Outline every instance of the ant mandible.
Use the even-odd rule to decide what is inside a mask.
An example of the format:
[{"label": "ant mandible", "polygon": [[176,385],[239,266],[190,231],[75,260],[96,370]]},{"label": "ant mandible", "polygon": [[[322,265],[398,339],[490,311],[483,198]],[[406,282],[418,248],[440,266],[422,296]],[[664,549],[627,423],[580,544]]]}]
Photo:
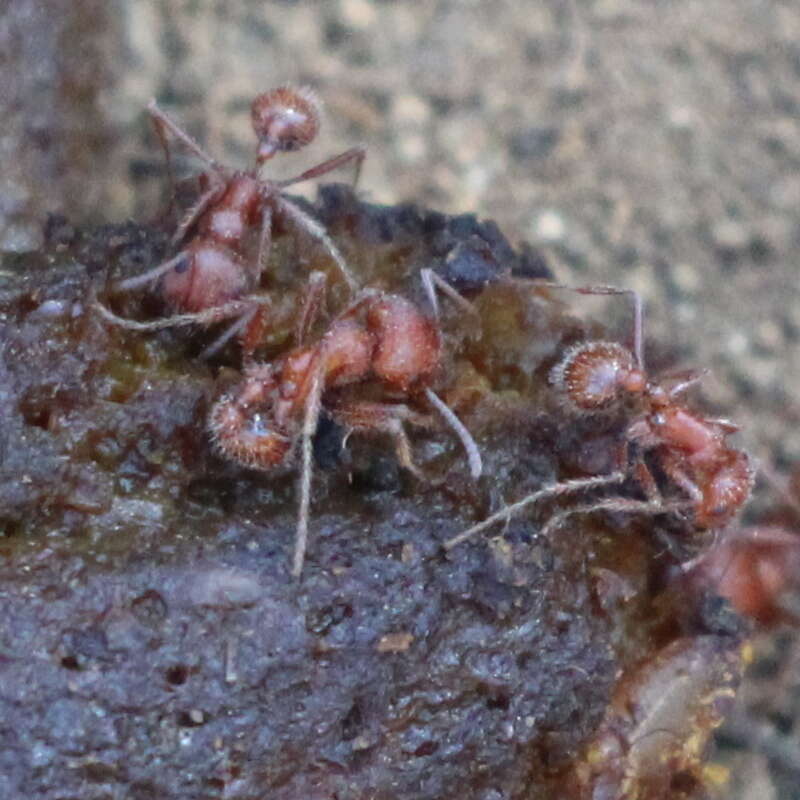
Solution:
[{"label": "ant mandible", "polygon": [[[705,528],[718,528],[728,523],[749,497],[753,481],[753,471],[746,453],[730,446],[726,438],[739,428],[727,420],[707,418],[689,410],[681,399],[683,393],[701,379],[703,373],[690,373],[668,388],[647,376],[643,356],[643,311],[641,298],[637,291],[612,287],[567,287],[560,284],[540,284],[552,288],[564,288],[584,294],[629,295],[634,303],[634,352],[619,344],[605,341],[588,341],[569,348],[550,373],[549,380],[563,406],[576,415],[600,414],[629,403],[639,410],[639,414],[627,427],[620,460],[622,468],[609,474],[558,482],[547,486],[504,508],[444,543],[448,549],[537,502],[624,481],[630,472],[628,453],[630,444],[638,445],[639,454],[633,467],[633,474],[648,498],[644,501],[614,497],[572,507],[553,517],[541,530],[544,536],[570,515],[601,510],[658,513],[691,508],[696,525]],[[664,502],[643,455],[651,452],[655,461],[666,476],[688,499],[678,502]]]},{"label": "ant mandible", "polygon": [[[191,323],[211,324],[226,318],[238,318],[202,355],[211,355],[233,336],[241,332],[245,357],[250,357],[263,329],[269,298],[252,294],[257,288],[271,245],[273,215],[280,214],[322,245],[353,294],[359,286],[335,244],[321,224],[285,195],[285,188],[322,175],[347,164],[354,163],[357,175],[366,153],[361,147],[351,148],[287,180],[274,181],[262,176],[262,166],[278,153],[299,150],[316,138],[320,125],[321,103],[311,89],[282,87],[257,95],[251,106],[251,121],[258,140],[254,167],[249,170],[235,170],[218,163],[152,100],[147,107],[163,145],[171,177],[170,159],[165,130],[205,163],[206,171],[200,176],[203,192],[182,220],[172,238],[172,246],[179,246],[193,233],[190,239],[176,255],[140,275],[118,282],[112,289],[123,292],[160,280],[160,291],[167,305],[178,313],[164,319],[142,322],[120,317],[98,302],[94,307],[110,322],[133,330],[153,330]],[[245,253],[251,229],[258,229],[256,259],[248,259]]]},{"label": "ant mandible", "polygon": [[[275,362],[247,366],[243,380],[212,406],[208,424],[212,438],[225,457],[251,468],[271,470],[289,463],[299,438],[302,442],[299,512],[292,572],[296,578],[301,573],[307,546],[312,464],[312,442],[323,403],[327,412],[348,431],[385,432],[393,438],[399,463],[423,481],[424,477],[414,463],[404,424],[431,426],[430,418],[409,405],[423,399],[440,414],[457,435],[466,451],[472,477],[478,479],[483,468],[475,441],[455,414],[430,387],[443,356],[440,326],[403,296],[365,288],[333,322],[317,344],[303,345],[318,304],[311,293],[298,330],[299,346]],[[472,311],[472,306],[430,270],[422,270],[422,279],[438,317],[434,284]],[[367,402],[337,390],[371,380],[378,383],[387,399]]]}]

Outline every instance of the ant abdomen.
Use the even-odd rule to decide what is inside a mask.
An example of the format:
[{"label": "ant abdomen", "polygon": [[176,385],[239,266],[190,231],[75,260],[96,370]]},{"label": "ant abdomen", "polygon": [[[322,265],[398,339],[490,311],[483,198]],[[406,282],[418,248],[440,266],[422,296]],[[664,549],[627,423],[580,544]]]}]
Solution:
[{"label": "ant abdomen", "polygon": [[259,140],[259,144],[256,161],[259,165],[281,151],[291,151],[296,150],[310,143],[316,136],[319,129],[321,113],[321,104],[315,93],[307,87],[294,88],[281,87],[258,95],[252,103],[251,112],[252,125]]},{"label": "ant abdomen", "polygon": [[642,394],[647,384],[644,373],[637,365],[631,352],[621,345],[603,341],[592,341],[571,347],[559,363],[551,370],[549,378],[561,398],[573,411],[588,413],[602,412],[616,408],[625,395]]}]

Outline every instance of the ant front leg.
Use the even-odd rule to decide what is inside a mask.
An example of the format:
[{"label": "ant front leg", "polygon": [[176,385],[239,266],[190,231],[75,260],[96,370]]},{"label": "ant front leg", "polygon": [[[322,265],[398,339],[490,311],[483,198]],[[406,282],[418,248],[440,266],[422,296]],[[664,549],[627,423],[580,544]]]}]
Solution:
[{"label": "ant front leg", "polygon": [[307,338],[311,329],[318,318],[325,296],[326,277],[323,272],[313,271],[309,276],[308,283],[303,295],[303,299],[296,329],[296,342],[298,346],[303,344]]},{"label": "ant front leg", "polygon": [[258,246],[253,279],[253,285],[258,286],[265,263],[268,260],[271,249],[272,239],[272,209],[270,204],[264,198],[263,202],[261,228],[260,226]]},{"label": "ant front leg", "polygon": [[331,416],[351,432],[355,431],[385,433],[390,435],[394,443],[396,455],[399,463],[419,480],[426,483],[430,481],[414,462],[410,444],[404,428],[404,422],[430,428],[431,422],[430,418],[415,411],[403,404],[388,404],[372,402],[341,401],[330,406]]},{"label": "ant front leg", "polygon": [[465,311],[480,320],[480,315],[475,305],[465,298],[449,283],[436,273],[433,269],[423,267],[420,271],[420,277],[426,294],[433,310],[435,319],[439,320],[439,308],[436,290],[439,290]]}]

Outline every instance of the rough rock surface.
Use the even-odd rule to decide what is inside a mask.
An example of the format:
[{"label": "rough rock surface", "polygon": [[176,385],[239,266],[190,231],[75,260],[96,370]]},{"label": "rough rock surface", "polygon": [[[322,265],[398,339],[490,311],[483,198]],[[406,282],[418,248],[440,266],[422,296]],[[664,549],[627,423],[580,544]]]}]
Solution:
[{"label": "rough rock surface", "polygon": [[[739,626],[716,604],[663,592],[666,569],[701,546],[705,538],[681,520],[599,515],[573,518],[545,540],[538,532],[553,503],[446,554],[441,542],[505,502],[555,480],[610,470],[626,419],[575,420],[554,403],[545,377],[565,345],[600,330],[569,315],[568,298],[511,278],[547,276],[536,253],[514,253],[494,224],[406,207],[363,206],[343,187],[325,187],[316,210],[363,281],[424,301],[417,276],[420,266],[434,266],[477,304],[479,324],[443,300],[447,358],[437,387],[474,433],[485,459],[485,477],[471,481],[459,445],[445,428],[412,435],[415,456],[432,481],[422,484],[398,469],[389,441],[354,434],[341,449],[341,431],[326,423],[319,432],[309,555],[300,581],[288,575],[295,518],[294,471],[271,476],[227,464],[212,451],[204,426],[209,403],[234,377],[240,355],[232,345],[209,365],[195,355],[213,333],[180,329],[147,335],[109,327],[88,307],[95,292],[109,302],[107,280],[140,272],[164,255],[165,236],[131,224],[82,232],[54,219],[45,252],[5,260],[1,289],[0,505],[5,535],[0,543],[0,797],[57,800],[224,798],[292,800],[510,800],[550,798],[589,779],[579,766],[625,680],[638,709],[627,727],[614,722],[621,743],[647,723],[653,698],[684,677],[683,663],[660,669],[677,640],[719,657],[719,678],[690,691],[678,736],[704,741],[719,715],[697,713],[698,693],[732,686],[738,672]],[[286,348],[306,270],[330,265],[302,236],[280,229],[264,283],[276,298],[274,326],[260,356],[270,359]],[[646,798],[695,796],[699,790],[699,750],[657,769],[613,755],[602,779],[657,782]],[[113,300],[118,312],[141,317],[165,312],[154,297],[133,293]],[[332,307],[346,300],[342,286],[331,290]]]}]

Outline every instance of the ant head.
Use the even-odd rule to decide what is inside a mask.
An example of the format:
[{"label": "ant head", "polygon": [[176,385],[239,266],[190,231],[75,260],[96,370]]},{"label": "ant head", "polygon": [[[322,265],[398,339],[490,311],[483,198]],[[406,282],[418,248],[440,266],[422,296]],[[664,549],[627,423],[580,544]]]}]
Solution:
[{"label": "ant head", "polygon": [[632,353],[624,347],[615,343],[600,341],[592,341],[577,345],[569,349],[562,360],[550,371],[550,381],[567,405],[577,412],[596,413],[614,409],[627,396],[641,395],[647,387],[646,377],[637,364]]},{"label": "ant head", "polygon": [[279,152],[297,150],[311,142],[317,135],[319,129],[321,113],[321,104],[315,93],[308,87],[295,88],[281,87],[258,95],[252,103],[251,116],[253,127],[259,142],[255,163],[259,166]]}]

